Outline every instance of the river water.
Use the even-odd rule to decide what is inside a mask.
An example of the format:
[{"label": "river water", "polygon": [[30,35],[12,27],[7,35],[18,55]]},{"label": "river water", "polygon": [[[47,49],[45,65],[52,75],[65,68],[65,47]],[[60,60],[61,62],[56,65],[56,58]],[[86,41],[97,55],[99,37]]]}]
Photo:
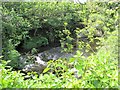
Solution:
[{"label": "river water", "polygon": [[[72,52],[63,52],[63,48],[61,48],[59,43],[54,43],[48,46],[42,47],[39,48],[39,52],[40,51],[38,54],[39,57],[44,61],[48,61],[52,59],[53,60],[55,60],[59,58],[67,58],[71,57],[75,55],[77,50],[80,50],[83,54],[82,55],[86,57],[90,56],[91,53],[94,53],[98,50],[96,49],[97,45],[96,42],[99,40],[96,40],[92,43],[90,43],[90,47],[92,47],[88,50],[90,51],[86,51],[86,47],[82,48],[82,49],[77,47],[73,48]],[[89,43],[89,42],[86,38],[86,41],[84,38],[84,43]]]}]

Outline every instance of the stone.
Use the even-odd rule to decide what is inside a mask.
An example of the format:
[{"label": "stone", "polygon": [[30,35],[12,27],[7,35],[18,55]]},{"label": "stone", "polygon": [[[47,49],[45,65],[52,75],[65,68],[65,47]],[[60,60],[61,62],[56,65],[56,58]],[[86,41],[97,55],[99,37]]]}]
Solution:
[{"label": "stone", "polygon": [[[27,56],[29,57],[23,56],[22,56],[20,61],[19,62],[20,66],[21,65],[23,71],[26,72],[30,72],[34,71],[38,73],[39,74],[43,72],[43,71],[47,66],[47,62],[50,60],[56,60],[60,58],[64,58],[68,59],[72,57],[77,53],[75,52],[79,49],[72,50],[74,51],[69,53],[63,52],[61,51],[64,50],[60,47],[54,47],[56,48],[52,48],[48,50],[44,51],[40,53],[38,53],[38,55],[33,57],[33,55]],[[90,55],[86,53],[85,52],[84,50],[80,50],[82,51],[84,56],[86,57]]]},{"label": "stone", "polygon": [[45,52],[38,53],[38,55],[42,60],[48,62],[46,61],[52,60],[56,60],[60,58],[69,58],[75,55],[76,51],[76,50],[70,53],[62,52],[63,49],[60,47],[56,47],[54,48],[53,48],[49,50],[43,51]]},{"label": "stone", "polygon": [[41,74],[43,71],[47,66],[47,62],[43,61],[37,56],[34,57],[36,58],[35,63],[32,63],[24,66],[22,70],[22,71],[27,72],[33,72],[31,71],[36,72],[38,72],[36,73]]}]

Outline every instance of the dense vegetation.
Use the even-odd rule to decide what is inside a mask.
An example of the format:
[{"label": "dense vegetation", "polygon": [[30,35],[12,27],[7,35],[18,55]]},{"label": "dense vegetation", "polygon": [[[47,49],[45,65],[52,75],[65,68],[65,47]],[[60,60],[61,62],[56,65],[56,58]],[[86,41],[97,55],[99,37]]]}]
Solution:
[{"label": "dense vegetation", "polygon": [[[2,49],[3,56],[0,65],[0,73],[2,73],[0,85],[0,88],[31,88],[71,88],[118,88],[118,67],[117,69],[118,63],[118,28],[119,24],[118,21],[119,6],[119,2],[116,3],[112,2],[88,2],[84,4],[79,4],[59,2],[23,2],[3,2],[2,5],[2,26],[3,30],[2,34],[3,38],[3,51]],[[99,44],[97,48],[97,53],[93,49],[91,55],[87,57],[82,56],[82,53],[79,49],[76,54],[76,55],[68,60],[64,58],[61,58],[55,61],[50,60],[48,63],[48,66],[40,76],[36,74],[33,75],[32,79],[25,80],[20,71],[12,71],[13,67],[17,67],[19,58],[19,56],[24,53],[20,51],[24,49],[26,53],[30,51],[30,53],[35,54],[31,52],[34,51],[39,52],[39,48],[49,45],[53,43],[60,43],[61,47],[64,48],[64,52],[72,52],[73,47],[77,47],[81,48],[85,47],[87,52],[91,50],[91,45],[89,44],[95,41],[96,39],[100,42],[96,43]],[[78,70],[78,74],[79,78],[75,78],[69,64],[74,63],[74,68]],[[89,43],[82,41],[80,36],[81,32],[89,41]],[[46,71],[50,69],[56,70],[56,74],[51,73]],[[7,69],[9,67],[5,65],[10,65],[11,68]],[[59,67],[63,68],[59,70],[56,69]],[[102,34],[96,34],[100,32]],[[9,62],[7,61],[12,60]]]}]

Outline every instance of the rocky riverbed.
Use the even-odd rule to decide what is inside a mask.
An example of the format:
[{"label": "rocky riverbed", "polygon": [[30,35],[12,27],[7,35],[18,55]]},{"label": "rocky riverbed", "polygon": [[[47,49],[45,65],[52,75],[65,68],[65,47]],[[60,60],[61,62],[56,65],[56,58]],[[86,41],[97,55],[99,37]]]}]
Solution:
[{"label": "rocky riverbed", "polygon": [[[87,57],[89,56],[91,52],[86,52],[86,48],[81,49],[75,48],[74,47],[73,52],[68,52],[70,53],[66,52],[63,52],[63,48],[62,48],[59,46],[55,47],[51,47],[46,50],[43,51],[35,55],[31,55],[31,54],[21,56],[19,60],[19,68],[26,72],[33,71],[35,71],[40,74],[46,67],[47,66],[47,62],[50,60],[56,60],[60,58],[64,58],[69,59],[69,58],[74,56],[75,55],[77,50],[79,50],[83,53],[82,55],[86,57]],[[96,42],[98,41],[93,42],[95,43],[91,43],[91,50],[92,52],[96,52]],[[84,38],[84,42],[88,43],[88,40]]]}]

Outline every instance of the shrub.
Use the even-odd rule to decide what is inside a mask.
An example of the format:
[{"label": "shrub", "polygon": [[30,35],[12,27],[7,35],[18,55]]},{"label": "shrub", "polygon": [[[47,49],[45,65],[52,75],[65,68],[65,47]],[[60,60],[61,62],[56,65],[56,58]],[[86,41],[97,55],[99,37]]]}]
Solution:
[{"label": "shrub", "polygon": [[26,49],[29,50],[33,48],[37,48],[41,46],[47,45],[48,43],[48,39],[44,37],[35,37],[33,38],[28,39],[30,40],[26,40],[23,46],[25,50]]},{"label": "shrub", "polygon": [[16,67],[17,69],[18,65],[18,62],[20,54],[19,52],[15,50],[12,50],[8,52],[8,59],[12,61],[7,64],[11,66],[13,67]]}]

